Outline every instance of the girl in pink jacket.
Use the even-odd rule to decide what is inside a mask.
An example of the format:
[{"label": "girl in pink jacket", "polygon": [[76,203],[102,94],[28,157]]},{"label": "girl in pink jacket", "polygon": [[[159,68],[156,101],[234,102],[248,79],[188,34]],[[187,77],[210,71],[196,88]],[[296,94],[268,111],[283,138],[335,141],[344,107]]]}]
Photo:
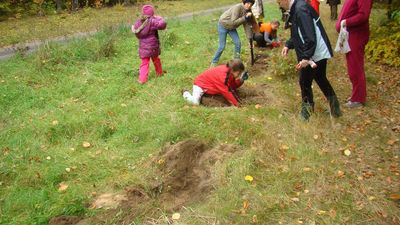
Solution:
[{"label": "girl in pink jacket", "polygon": [[132,31],[136,36],[139,40],[139,55],[141,59],[141,63],[139,71],[139,78],[138,82],[143,85],[148,79],[149,67],[150,59],[152,60],[155,67],[157,77],[158,76],[162,76],[163,72],[161,62],[159,58],[160,52],[160,45],[158,33],[158,30],[162,30],[166,28],[166,22],[162,17],[154,15],[154,10],[153,6],[149,5],[144,5],[142,9],[142,16],[136,22],[132,27]]}]

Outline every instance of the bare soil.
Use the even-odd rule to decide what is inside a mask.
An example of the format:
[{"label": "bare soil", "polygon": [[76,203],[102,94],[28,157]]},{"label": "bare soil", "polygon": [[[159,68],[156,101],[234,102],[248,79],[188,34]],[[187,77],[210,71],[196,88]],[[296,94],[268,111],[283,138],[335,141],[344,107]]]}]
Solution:
[{"label": "bare soil", "polygon": [[[241,105],[250,105],[254,104],[265,105],[271,102],[272,98],[272,93],[271,89],[267,84],[263,84],[251,85],[244,84],[243,86],[238,89],[237,93],[239,97],[239,101]],[[231,105],[222,95],[204,95],[202,98],[201,104],[208,107],[226,107]]]},{"label": "bare soil", "polygon": [[123,192],[101,194],[88,206],[93,209],[107,209],[93,217],[83,219],[78,217],[70,216],[61,216],[52,218],[49,224],[54,225],[73,225],[96,224],[129,224],[137,218],[157,218],[161,212],[177,211],[183,206],[200,201],[206,197],[213,188],[215,181],[213,172],[216,164],[220,163],[227,157],[239,150],[238,146],[225,144],[221,145],[211,146],[199,140],[187,140],[172,145],[168,145],[164,147],[159,155],[152,160],[152,165],[157,168],[158,174],[158,178],[151,186],[146,188],[137,186],[126,188]]},{"label": "bare soil", "polygon": [[74,225],[78,223],[82,218],[81,217],[73,216],[58,216],[60,217],[56,217],[52,218],[49,222],[49,225]]},{"label": "bare soil", "polygon": [[219,145],[211,148],[206,144],[200,141],[194,140],[188,140],[164,148],[162,154],[156,159],[159,165],[159,169],[162,175],[162,184],[155,186],[156,190],[160,190],[158,198],[164,207],[165,210],[175,210],[186,204],[198,201],[204,198],[212,189],[212,185],[214,180],[212,175],[213,169],[215,164],[222,161],[227,156],[238,150],[237,146],[231,145]]}]

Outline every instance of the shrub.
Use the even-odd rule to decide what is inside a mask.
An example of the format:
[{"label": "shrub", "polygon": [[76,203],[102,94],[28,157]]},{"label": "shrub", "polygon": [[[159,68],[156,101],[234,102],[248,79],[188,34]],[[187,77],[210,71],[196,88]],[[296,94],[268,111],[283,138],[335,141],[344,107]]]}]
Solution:
[{"label": "shrub", "polygon": [[115,36],[113,35],[109,35],[102,39],[100,39],[100,42],[99,47],[97,51],[96,58],[99,59],[105,57],[107,58],[110,57],[114,56],[116,52],[115,47]]},{"label": "shrub", "polygon": [[[396,67],[400,67],[400,23],[393,20],[378,28],[372,30],[371,37],[369,42],[366,47],[366,54],[367,58],[374,62],[377,62]],[[396,17],[399,18],[399,16]]]},{"label": "shrub", "polygon": [[179,43],[179,38],[174,32],[166,30],[165,32],[160,32],[160,42],[162,43],[163,47],[167,48],[175,46]]},{"label": "shrub", "polygon": [[271,71],[274,76],[280,77],[286,79],[292,77],[295,73],[296,75],[295,68],[296,62],[296,58],[293,50],[291,50],[288,56],[289,57],[283,58],[280,54],[279,49],[274,49],[270,57],[271,67]]}]

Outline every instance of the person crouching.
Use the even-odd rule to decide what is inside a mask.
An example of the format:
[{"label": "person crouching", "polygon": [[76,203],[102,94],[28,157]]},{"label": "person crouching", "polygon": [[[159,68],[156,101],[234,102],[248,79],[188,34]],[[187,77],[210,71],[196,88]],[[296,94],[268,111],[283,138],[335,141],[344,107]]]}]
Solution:
[{"label": "person crouching", "polygon": [[260,23],[259,25],[260,29],[260,33],[255,33],[253,38],[256,42],[258,47],[268,47],[275,48],[280,46],[280,42],[278,38],[277,32],[281,23],[277,20],[273,20],[273,21],[266,23]]},{"label": "person crouching", "polygon": [[189,91],[183,91],[183,98],[190,103],[195,105],[199,105],[201,101],[201,97],[205,94],[212,95],[222,95],[231,105],[235,106],[239,106],[239,99],[237,94],[237,90],[248,78],[248,73],[244,72],[245,68],[244,65],[240,59],[231,59],[227,64],[214,67],[208,69],[196,77],[194,82],[192,95]]}]

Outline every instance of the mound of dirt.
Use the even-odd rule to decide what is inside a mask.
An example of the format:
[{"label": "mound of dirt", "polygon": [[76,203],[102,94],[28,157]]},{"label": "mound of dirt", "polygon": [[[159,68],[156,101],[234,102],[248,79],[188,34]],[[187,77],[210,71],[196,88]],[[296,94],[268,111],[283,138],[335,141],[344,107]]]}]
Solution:
[{"label": "mound of dirt", "polygon": [[211,148],[201,141],[193,140],[189,140],[165,147],[157,160],[162,177],[162,183],[155,188],[160,191],[159,198],[160,201],[166,210],[169,210],[178,208],[185,204],[197,201],[205,197],[212,188],[213,180],[212,172],[215,164],[220,161],[226,156],[231,154],[237,150],[237,147],[230,145],[219,145]]},{"label": "mound of dirt", "polygon": [[160,208],[166,211],[178,210],[183,206],[204,199],[212,189],[215,182],[213,172],[216,164],[239,149],[237,146],[224,144],[222,145],[210,146],[201,141],[195,140],[186,140],[173,145],[168,145],[163,148],[159,155],[151,161],[157,168],[159,172],[160,181],[146,189],[151,191],[146,192],[145,188],[135,187],[128,187],[124,191],[116,193],[105,193],[97,197],[90,206],[90,208],[102,208],[107,210],[92,217],[84,219],[77,217],[61,216],[51,219],[49,224],[54,225],[73,225],[96,224],[130,224],[136,218],[157,216],[160,212]]},{"label": "mound of dirt", "polygon": [[[247,105],[256,104],[265,105],[270,99],[271,93],[271,89],[268,85],[264,84],[258,85],[248,85],[244,84],[243,86],[238,89],[238,95],[240,99],[240,105]],[[204,95],[201,100],[201,104],[208,107],[225,107],[230,106],[229,102],[221,95]]]},{"label": "mound of dirt", "polygon": [[81,217],[73,216],[58,216],[53,218],[49,221],[49,225],[74,225],[78,223],[82,218]]}]

